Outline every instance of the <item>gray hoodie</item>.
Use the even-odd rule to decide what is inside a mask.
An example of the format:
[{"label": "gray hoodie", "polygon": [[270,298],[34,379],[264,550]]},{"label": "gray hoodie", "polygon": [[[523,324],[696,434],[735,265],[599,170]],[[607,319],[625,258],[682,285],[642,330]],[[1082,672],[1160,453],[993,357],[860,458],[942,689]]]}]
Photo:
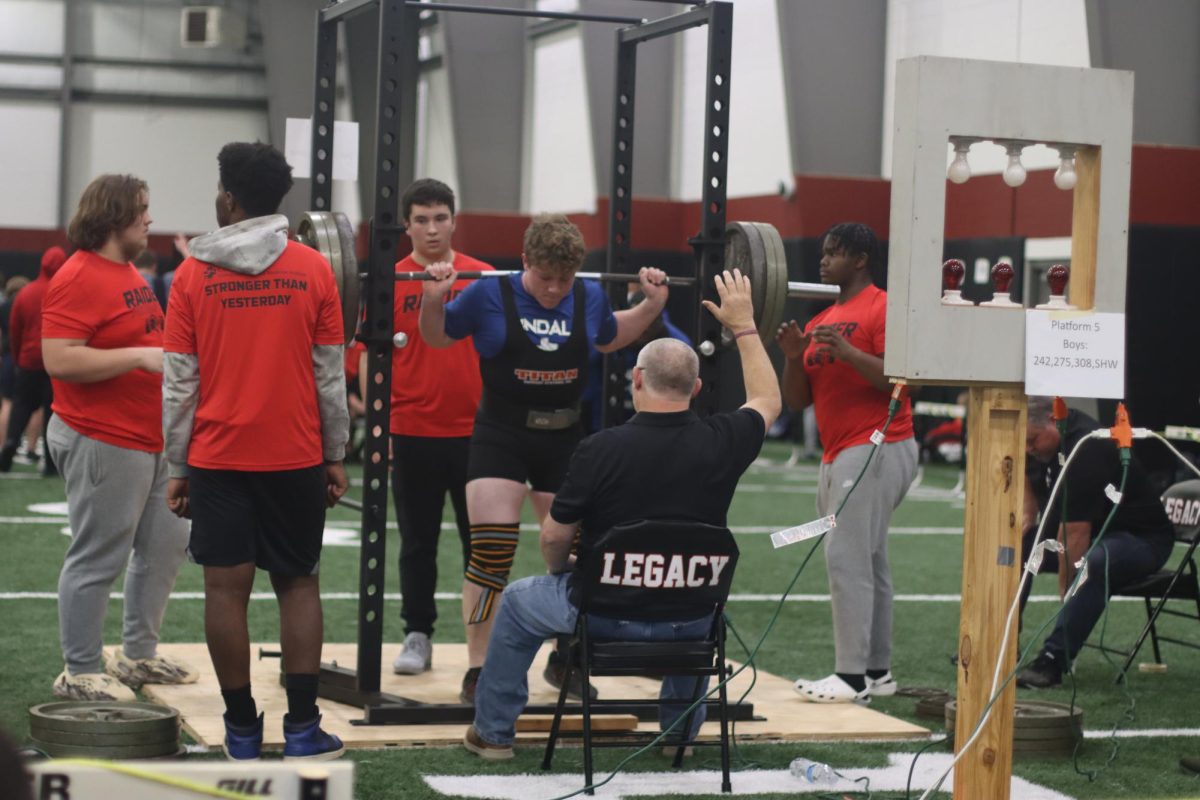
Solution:
[{"label": "gray hoodie", "polygon": [[[191,256],[196,260],[248,275],[258,275],[271,266],[285,250],[287,243],[288,220],[282,214],[249,219],[193,239],[188,243]],[[165,447],[170,477],[187,477],[187,460],[192,428],[200,393],[199,362],[195,354],[164,353],[163,420]],[[349,421],[344,373],[343,347],[339,345],[313,345],[312,361],[322,433],[323,456],[326,463],[343,460],[349,434]]]}]

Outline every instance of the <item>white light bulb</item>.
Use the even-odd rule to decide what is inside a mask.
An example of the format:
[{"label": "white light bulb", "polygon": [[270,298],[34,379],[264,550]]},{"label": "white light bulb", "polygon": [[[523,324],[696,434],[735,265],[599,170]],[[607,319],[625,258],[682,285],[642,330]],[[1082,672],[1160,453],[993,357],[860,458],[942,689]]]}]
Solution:
[{"label": "white light bulb", "polygon": [[1021,186],[1025,182],[1027,175],[1026,171],[1021,162],[1020,157],[1020,150],[1009,153],[1008,159],[1008,163],[1003,172],[1003,179],[1006,185],[1015,188]]},{"label": "white light bulb", "polygon": [[949,166],[947,174],[949,180],[956,184],[964,184],[971,176],[971,171],[967,156],[966,149],[957,151],[953,160]]},{"label": "white light bulb", "polygon": [[1069,158],[1065,157],[1060,160],[1060,165],[1056,171],[1054,177],[1055,185],[1060,189],[1066,191],[1072,190],[1076,186],[1077,180],[1077,174],[1075,170],[1075,164],[1073,156]]}]

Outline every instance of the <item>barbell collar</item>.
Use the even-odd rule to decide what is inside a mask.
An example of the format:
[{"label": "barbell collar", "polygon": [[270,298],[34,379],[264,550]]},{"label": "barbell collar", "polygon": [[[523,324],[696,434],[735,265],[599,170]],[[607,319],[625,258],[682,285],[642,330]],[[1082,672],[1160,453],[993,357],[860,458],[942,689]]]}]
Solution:
[{"label": "barbell collar", "polygon": [[787,294],[789,298],[798,299],[836,299],[840,294],[840,289],[837,285],[803,282],[788,282]]},{"label": "barbell collar", "polygon": [[[605,273],[588,272],[577,272],[574,277],[586,280],[595,280],[603,282],[632,283],[639,282],[639,276],[635,274]],[[491,270],[487,271],[466,271],[457,273],[456,279],[483,279],[505,277],[521,273],[517,270]],[[395,281],[425,281],[436,280],[427,272],[421,271],[395,272]],[[696,282],[695,278],[683,276],[677,277],[667,276],[663,285],[684,286],[693,286]],[[368,273],[362,273],[360,277],[367,278]]]}]

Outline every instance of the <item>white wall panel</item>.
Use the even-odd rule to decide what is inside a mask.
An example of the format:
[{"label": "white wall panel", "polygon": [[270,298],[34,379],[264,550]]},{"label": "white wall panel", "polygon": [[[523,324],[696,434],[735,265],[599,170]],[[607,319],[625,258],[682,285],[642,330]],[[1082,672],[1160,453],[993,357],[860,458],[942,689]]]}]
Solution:
[{"label": "white wall panel", "polygon": [[[891,175],[895,79],[895,63],[899,59],[922,55],[1083,67],[1090,67],[1085,0],[888,0],[888,33],[883,117],[882,170],[884,178]],[[969,159],[973,174],[1000,173],[1008,159],[1002,147],[989,143],[978,143],[971,148]],[[1025,150],[1021,160],[1027,168],[1058,167],[1058,153],[1048,148],[1037,146]],[[947,165],[954,154],[948,144]]]},{"label": "white wall panel", "polygon": [[[458,177],[453,119],[448,76],[445,67],[426,71],[418,81],[417,136],[414,171],[416,177],[434,177],[445,182],[458,192],[460,185]],[[463,205],[463,198],[459,196],[459,205]]]},{"label": "white wall panel", "polygon": [[215,228],[214,201],[218,178],[216,157],[220,148],[229,141],[268,141],[266,113],[255,111],[224,111],[212,109],[151,108],[77,102],[72,109],[72,123],[68,207],[72,209],[86,184],[98,174],[115,172],[132,173],[149,182],[154,232],[199,232]]},{"label": "white wall panel", "polygon": [[59,166],[60,110],[56,103],[29,103],[0,101],[0,174],[4,175],[5,191],[0,192],[0,228],[36,228],[47,229],[56,227]]},{"label": "white wall panel", "polygon": [[62,54],[64,6],[61,0],[0,0],[0,52],[46,55],[58,55]]},{"label": "white wall panel", "polygon": [[[776,0],[734,0],[727,191],[729,197],[774,193],[793,184],[789,127],[784,88]],[[677,156],[673,195],[686,200],[700,199],[703,173],[703,136],[707,71],[707,26],[684,32],[680,54],[680,101],[675,138]]]},{"label": "white wall panel", "polygon": [[527,169],[523,204],[529,213],[595,211],[597,193],[590,120],[583,63],[582,43],[577,30],[570,29],[540,38],[533,45],[530,110],[526,137]]}]

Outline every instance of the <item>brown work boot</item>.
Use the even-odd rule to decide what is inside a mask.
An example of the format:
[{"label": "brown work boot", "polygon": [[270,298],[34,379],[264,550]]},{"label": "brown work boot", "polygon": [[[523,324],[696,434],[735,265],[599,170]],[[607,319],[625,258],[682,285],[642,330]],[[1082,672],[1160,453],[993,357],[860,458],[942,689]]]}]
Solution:
[{"label": "brown work boot", "polygon": [[[550,653],[543,675],[544,680],[554,688],[561,690],[568,670],[568,665],[559,651],[555,650]],[[568,697],[578,700],[582,700],[583,685],[582,672],[576,668],[571,674],[567,690]],[[595,686],[589,684],[589,694],[591,700],[597,700],[598,692]]]},{"label": "brown work boot", "polygon": [[512,746],[492,744],[481,738],[472,724],[464,734],[463,745],[467,750],[486,760],[507,760],[514,758],[514,752]]},{"label": "brown work boot", "polygon": [[482,668],[476,667],[468,669],[464,676],[459,698],[461,703],[467,705],[474,705],[476,690]]}]

